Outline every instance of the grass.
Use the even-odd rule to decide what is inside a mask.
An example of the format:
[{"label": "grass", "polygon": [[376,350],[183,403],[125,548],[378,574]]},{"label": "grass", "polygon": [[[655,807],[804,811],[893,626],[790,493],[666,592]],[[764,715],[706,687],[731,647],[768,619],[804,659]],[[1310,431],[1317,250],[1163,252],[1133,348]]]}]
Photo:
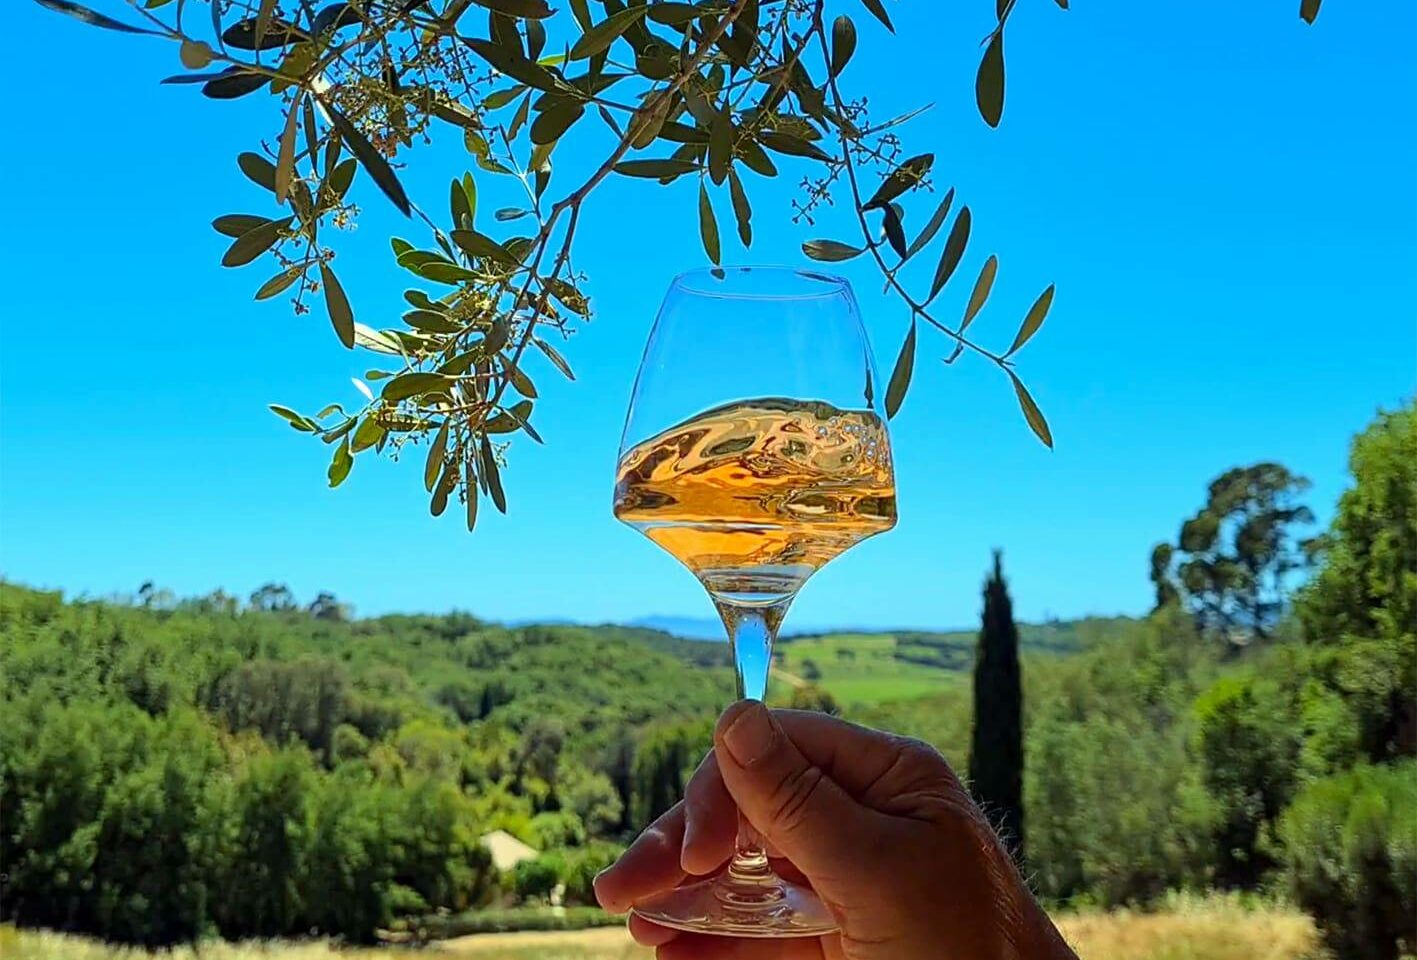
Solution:
[{"label": "grass", "polygon": [[[1086,912],[1061,915],[1057,923],[1082,960],[1322,960],[1312,921],[1284,906],[1250,907],[1233,898],[1213,897],[1204,899],[1178,898],[1158,913]],[[161,960],[431,960],[439,953],[449,960],[651,960],[652,952],[634,945],[621,927],[596,930],[478,935],[440,942],[423,951],[403,948],[345,949],[323,941],[254,943],[205,943],[198,948],[182,947],[161,954]],[[159,955],[73,936],[0,926],[0,956],[7,960],[158,960]]]}]

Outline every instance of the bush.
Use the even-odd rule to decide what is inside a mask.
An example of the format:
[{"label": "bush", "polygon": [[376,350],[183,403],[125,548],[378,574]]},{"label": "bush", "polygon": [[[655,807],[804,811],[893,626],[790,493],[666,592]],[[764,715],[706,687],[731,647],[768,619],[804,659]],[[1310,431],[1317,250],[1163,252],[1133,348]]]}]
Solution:
[{"label": "bush", "polygon": [[597,874],[614,863],[623,849],[617,845],[604,842],[594,842],[584,848],[568,852],[561,880],[565,887],[565,899],[568,904],[577,903],[591,905],[597,904],[592,883]]},{"label": "bush", "polygon": [[475,934],[529,931],[579,930],[597,927],[622,925],[625,921],[624,916],[610,914],[598,908],[585,906],[560,909],[536,907],[470,911],[453,915],[424,917],[412,924],[419,938],[437,940]]},{"label": "bush", "polygon": [[546,900],[559,882],[564,866],[563,858],[554,854],[544,854],[536,858],[517,863],[512,872],[513,889],[517,896],[524,899],[537,899]]},{"label": "bush", "polygon": [[1417,949],[1417,817],[1417,760],[1385,767],[1363,767],[1313,783],[1301,792],[1279,821],[1278,832],[1282,843],[1288,887],[1300,906],[1313,915],[1329,947],[1346,960],[1394,960]]}]

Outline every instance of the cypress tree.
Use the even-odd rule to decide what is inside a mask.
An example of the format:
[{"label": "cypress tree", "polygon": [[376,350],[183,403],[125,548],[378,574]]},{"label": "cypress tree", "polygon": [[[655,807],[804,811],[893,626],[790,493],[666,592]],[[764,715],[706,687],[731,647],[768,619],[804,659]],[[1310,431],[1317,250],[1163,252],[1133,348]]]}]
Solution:
[{"label": "cypress tree", "polygon": [[1002,573],[1002,551],[994,550],[994,569],[984,585],[982,624],[974,669],[973,727],[969,763],[970,790],[1021,867],[1024,861],[1022,692],[1018,650],[1018,632],[1012,616],[1012,605]]}]

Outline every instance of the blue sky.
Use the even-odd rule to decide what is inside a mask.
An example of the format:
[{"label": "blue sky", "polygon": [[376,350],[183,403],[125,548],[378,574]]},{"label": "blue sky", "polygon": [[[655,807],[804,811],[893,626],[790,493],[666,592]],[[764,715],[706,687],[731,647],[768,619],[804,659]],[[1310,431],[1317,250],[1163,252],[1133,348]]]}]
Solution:
[{"label": "blue sky", "polygon": [[[1018,613],[1028,618],[1146,610],[1148,551],[1200,503],[1207,481],[1231,465],[1273,458],[1314,479],[1311,502],[1325,520],[1344,484],[1347,439],[1380,408],[1410,397],[1417,374],[1417,58],[1417,4],[1327,4],[1315,28],[1297,19],[1297,0],[1130,5],[1020,3],[1008,36],[1009,98],[1002,128],[989,131],[972,110],[973,69],[993,5],[915,2],[891,4],[899,35],[890,39],[853,3],[862,44],[845,77],[881,117],[933,100],[935,108],[903,131],[908,148],[937,152],[936,181],[954,185],[975,216],[970,251],[941,311],[958,312],[984,256],[997,251],[1002,265],[992,301],[973,329],[1002,347],[1041,288],[1057,282],[1054,310],[1019,362],[1058,439],[1051,454],[1030,438],[1004,379],[986,363],[940,364],[948,344],[923,334],[914,388],[893,429],[900,485],[901,526],[838,560],[806,587],[788,624],[947,627],[974,623],[990,547],[1003,546]],[[692,188],[659,194],[644,182],[609,181],[584,215],[578,265],[590,274],[597,318],[567,345],[577,383],[538,369],[540,448],[518,441],[506,472],[511,514],[490,513],[470,536],[455,517],[429,518],[417,466],[362,459],[342,489],[325,488],[326,448],[292,432],[265,410],[273,400],[306,410],[359,399],[348,379],[371,364],[340,349],[321,313],[297,319],[280,302],[252,303],[250,294],[273,269],[219,267],[225,243],[206,224],[223,212],[268,212],[265,197],[238,174],[233,158],[276,125],[269,98],[218,104],[156,80],[181,68],[172,45],[90,29],[24,2],[10,5],[11,75],[29,79],[0,167],[6,185],[0,271],[0,571],[11,580],[102,595],[153,580],[184,594],[286,581],[303,598],[330,589],[365,613],[462,608],[490,617],[625,620],[649,614],[710,615],[709,603],[687,572],[609,516],[612,464],[633,372],[660,295],[674,272],[701,263]],[[366,216],[340,247],[339,270],[362,321],[384,326],[397,316],[406,279],[387,255],[390,230],[421,239],[362,178],[355,187]],[[802,239],[852,235],[842,208],[811,229],[789,223],[796,170],[773,183],[751,179],[757,239],[749,254],[736,247],[722,200],[727,261],[797,263]],[[908,319],[863,261],[849,265],[882,366],[889,367]],[[471,165],[455,143],[427,148],[404,179],[414,199],[441,210],[448,180]],[[563,158],[562,189],[591,153]],[[497,204],[497,190],[483,177],[483,211]],[[911,201],[916,230],[933,201]]]}]

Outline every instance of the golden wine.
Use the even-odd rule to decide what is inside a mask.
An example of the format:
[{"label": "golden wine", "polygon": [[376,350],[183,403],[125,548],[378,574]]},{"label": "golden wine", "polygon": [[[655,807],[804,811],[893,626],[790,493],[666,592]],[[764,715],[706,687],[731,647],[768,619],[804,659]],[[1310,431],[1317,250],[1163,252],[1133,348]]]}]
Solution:
[{"label": "golden wine", "polygon": [[894,527],[896,520],[894,477],[885,423],[871,411],[842,410],[822,402],[770,398],[737,402],[708,410],[635,446],[624,455],[618,467],[614,511],[617,518],[633,526],[688,567],[717,599],[766,604],[790,597],[813,572],[861,540]]}]

